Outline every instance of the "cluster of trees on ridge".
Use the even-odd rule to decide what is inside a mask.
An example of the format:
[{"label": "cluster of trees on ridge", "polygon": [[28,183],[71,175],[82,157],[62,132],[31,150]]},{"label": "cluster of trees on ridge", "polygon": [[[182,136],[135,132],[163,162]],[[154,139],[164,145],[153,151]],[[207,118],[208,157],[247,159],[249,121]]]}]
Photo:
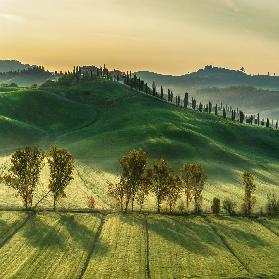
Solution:
[{"label": "cluster of trees on ridge", "polygon": [[65,72],[65,76],[60,80],[66,83],[73,79],[77,82],[84,80],[100,78],[104,78],[121,82],[133,89],[160,99],[166,101],[179,107],[190,108],[196,111],[203,112],[210,114],[214,113],[216,116],[220,116],[225,119],[233,121],[238,121],[241,123],[278,129],[279,122],[268,118],[266,120],[261,118],[259,113],[255,115],[247,115],[241,110],[237,108],[235,110],[233,107],[226,104],[212,104],[209,100],[208,104],[203,104],[192,97],[186,92],[183,99],[179,96],[175,96],[172,90],[168,89],[165,91],[161,85],[159,92],[157,92],[157,88],[154,82],[151,89],[146,82],[130,72],[125,73],[117,70],[109,71],[104,64],[104,66],[99,68],[94,66],[83,67],[75,66],[72,72]]},{"label": "cluster of trees on ridge", "polygon": [[[156,160],[150,167],[147,154],[142,149],[134,149],[120,159],[121,173],[119,180],[116,184],[109,184],[108,195],[115,200],[120,211],[123,212],[134,211],[134,206],[136,202],[142,210],[146,197],[151,194],[156,198],[156,204],[157,210],[160,214],[163,202],[168,205],[169,212],[173,212],[177,209],[183,211],[185,208],[183,203],[177,206],[177,202],[184,192],[186,200],[186,208],[188,212],[193,201],[194,204],[194,213],[198,214],[202,212],[203,191],[207,176],[202,165],[194,163],[186,163],[182,165],[178,175],[165,159]],[[74,161],[73,156],[67,150],[54,146],[46,153],[35,147],[25,147],[14,152],[11,157],[11,165],[9,169],[0,176],[0,182],[4,182],[8,186],[16,190],[18,196],[22,199],[25,209],[34,209],[50,192],[53,196],[53,209],[55,210],[58,199],[66,196],[65,189],[73,179]],[[250,216],[257,199],[253,195],[256,189],[252,174],[248,172],[244,172],[242,176],[244,187],[244,194],[242,207],[242,211],[245,216]],[[34,193],[38,186],[42,169],[46,163],[47,162],[49,169],[49,176],[48,193],[44,196],[34,205],[33,200]],[[279,199],[274,193],[268,196],[268,202],[266,206],[266,212],[270,215],[279,215]],[[227,198],[223,202],[223,208],[229,215],[236,215],[236,204],[232,200]],[[221,210],[221,200],[215,197],[212,202],[212,213],[219,214]],[[92,195],[88,201],[88,207],[92,209],[96,206],[94,197]]]},{"label": "cluster of trees on ridge", "polygon": [[[115,199],[120,210],[126,212],[129,210],[133,211],[135,202],[142,208],[147,195],[152,194],[156,199],[156,204],[157,210],[159,213],[163,202],[167,203],[170,212],[175,211],[177,202],[184,192],[186,200],[186,206],[187,212],[193,200],[194,206],[194,213],[198,214],[202,212],[202,195],[207,176],[202,165],[194,163],[186,163],[181,166],[179,175],[173,170],[167,161],[163,159],[153,162],[152,166],[148,168],[148,157],[146,153],[140,149],[134,149],[120,160],[121,174],[117,184],[111,184],[109,188],[109,195]],[[242,179],[244,187],[244,194],[242,206],[242,211],[245,216],[251,216],[253,208],[256,203],[256,199],[253,195],[256,189],[254,178],[250,172],[245,171],[242,175]],[[273,193],[268,196],[268,202],[266,208],[268,214],[273,215],[279,214],[279,199]],[[236,203],[227,198],[223,202],[223,208],[229,215],[236,215]],[[212,202],[211,210],[215,214],[219,214],[221,210],[221,200],[215,197]],[[180,204],[178,208],[181,212],[184,208],[184,204]]]},{"label": "cluster of trees on ridge", "polygon": [[73,157],[67,150],[54,146],[46,153],[35,147],[28,147],[17,150],[11,157],[11,166],[7,172],[2,174],[0,178],[0,182],[4,182],[8,186],[16,190],[17,194],[22,200],[26,209],[35,207],[43,200],[41,200],[33,207],[33,199],[34,193],[37,188],[40,179],[41,171],[45,164],[45,157],[47,160],[50,175],[48,189],[53,195],[53,208],[56,209],[56,203],[58,199],[65,196],[65,189],[69,184],[73,178],[72,174],[74,167],[74,162]]}]

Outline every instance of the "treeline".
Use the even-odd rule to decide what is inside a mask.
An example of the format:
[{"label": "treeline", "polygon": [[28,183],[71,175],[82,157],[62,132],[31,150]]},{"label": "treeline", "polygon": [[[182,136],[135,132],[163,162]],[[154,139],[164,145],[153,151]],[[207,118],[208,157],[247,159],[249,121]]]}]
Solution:
[{"label": "treeline", "polygon": [[4,171],[0,178],[0,182],[4,183],[8,186],[16,190],[18,196],[22,199],[25,209],[31,209],[36,207],[45,197],[45,196],[34,205],[33,202],[34,194],[38,187],[42,169],[44,166],[46,161],[49,168],[49,182],[48,186],[49,192],[46,194],[52,193],[53,197],[53,208],[55,211],[57,202],[61,197],[65,197],[65,189],[69,184],[73,178],[74,161],[72,155],[67,150],[54,146],[46,153],[35,147],[28,147],[17,150],[11,157],[11,167],[6,171]]},{"label": "treeline", "polygon": [[[141,211],[148,195],[155,197],[157,211],[161,212],[163,202],[167,205],[169,213],[177,210],[189,212],[193,203],[194,213],[199,214],[202,212],[202,207],[204,186],[207,180],[207,176],[202,165],[194,163],[186,163],[182,164],[179,172],[175,171],[166,160],[162,159],[149,163],[148,156],[142,149],[134,149],[128,154],[122,157],[120,161],[121,172],[119,180],[116,184],[110,184],[108,194],[115,199],[118,208],[123,212],[134,211],[135,204],[136,202]],[[241,175],[244,187],[244,192],[241,209],[240,213],[246,216],[251,216],[256,200],[254,193],[256,189],[254,178],[250,172],[245,172]],[[266,213],[270,215],[279,215],[279,199],[274,193],[267,197]],[[237,215],[236,203],[228,198],[222,201],[222,207],[229,215]],[[219,214],[221,210],[221,201],[216,196],[212,202],[211,209],[213,214]],[[177,205],[178,200],[183,198],[184,202]]]},{"label": "treeline", "polygon": [[187,91],[182,99],[180,96],[175,96],[172,90],[168,89],[166,90],[161,86],[158,93],[156,85],[153,81],[152,88],[149,87],[148,84],[139,78],[137,76],[127,72],[124,79],[124,83],[134,89],[159,98],[180,107],[190,108],[196,111],[203,112],[210,114],[213,113],[217,116],[219,115],[226,119],[233,121],[237,121],[251,125],[264,126],[268,128],[272,127],[278,130],[278,120],[275,121],[268,118],[266,120],[260,118],[260,114],[254,115],[246,115],[243,111],[236,108],[235,110],[232,106],[220,104],[213,104],[209,101],[207,104],[203,104],[192,97],[190,101],[189,93]]},{"label": "treeline", "polygon": [[[121,158],[120,162],[121,172],[117,183],[109,185],[108,192],[108,196],[114,200],[118,209],[122,212],[133,212],[136,206],[142,211],[147,198],[150,196],[155,199],[157,212],[160,213],[165,205],[168,212],[191,212],[195,214],[199,214],[203,212],[203,193],[205,184],[207,180],[207,175],[202,165],[195,163],[185,163],[181,165],[179,172],[175,171],[166,160],[162,159],[152,162],[149,161],[147,153],[140,149],[134,149],[126,155]],[[73,179],[74,163],[73,155],[65,149],[54,146],[46,153],[36,147],[27,147],[19,149],[12,154],[10,168],[1,172],[0,181],[15,190],[17,194],[22,200],[25,209],[34,209],[51,193],[53,197],[53,208],[55,211],[57,202],[61,197],[66,197],[65,189]],[[222,209],[229,215],[238,215],[251,216],[256,202],[254,194],[256,190],[256,186],[252,174],[245,171],[242,175],[242,179],[244,187],[241,211],[237,210],[237,204],[232,200],[227,198],[222,201],[216,197],[212,200],[211,210],[213,214],[219,214]],[[48,191],[45,195],[34,204],[34,194],[37,189],[40,182],[41,172],[43,168],[47,163],[49,176]],[[279,214],[279,198],[274,194],[269,194],[265,212],[260,213],[274,216]],[[96,202],[92,195],[88,200],[88,207],[95,210]]]}]

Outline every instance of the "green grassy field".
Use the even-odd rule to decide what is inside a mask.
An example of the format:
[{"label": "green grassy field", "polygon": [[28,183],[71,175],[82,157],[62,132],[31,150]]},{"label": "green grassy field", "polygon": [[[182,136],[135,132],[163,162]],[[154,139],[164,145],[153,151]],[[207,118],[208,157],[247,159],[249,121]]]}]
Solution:
[{"label": "green grassy field", "polygon": [[[6,279],[11,278],[63,278],[67,279],[92,278],[206,278],[278,278],[279,272],[278,267],[279,237],[257,222],[242,218],[207,217],[209,221],[202,217],[177,217],[151,214],[151,215],[134,214],[130,215],[112,214],[104,215],[100,214],[64,213],[38,213],[30,218],[20,230],[15,233],[10,228],[8,233],[6,228],[14,226],[16,222],[23,218],[24,213],[10,212],[0,212],[0,239],[6,238],[9,233],[11,238],[0,247],[0,278]],[[267,220],[278,224],[278,219]]]},{"label": "green grassy field", "polygon": [[[231,197],[237,201],[239,208],[242,201],[243,189],[240,177],[243,170],[249,170],[254,174],[257,185],[256,197],[257,199],[256,210],[265,206],[267,193],[278,191],[279,153],[279,132],[272,130],[237,124],[212,115],[181,109],[135,91],[113,81],[99,80],[68,84],[53,84],[36,89],[11,88],[0,93],[0,166],[6,166],[10,155],[17,147],[34,144],[46,149],[54,143],[70,150],[75,156],[77,169],[74,175],[75,179],[67,190],[67,198],[60,201],[60,207],[86,207],[89,196],[93,195],[96,199],[98,208],[109,208],[111,204],[106,191],[109,182],[115,181],[119,168],[119,158],[135,147],[141,147],[150,154],[150,161],[163,157],[169,160],[173,167],[178,170],[183,162],[201,162],[205,167],[208,177],[204,195],[204,209],[208,211],[214,195],[220,198]],[[0,206],[20,205],[20,201],[14,198],[14,191],[0,184]],[[36,197],[38,198],[47,191],[48,176],[45,170]],[[154,202],[151,197],[144,206],[145,210],[154,208]],[[51,199],[44,201],[44,206],[51,206]]]},{"label": "green grassy field", "polygon": [[213,225],[217,230],[221,234],[240,260],[250,272],[254,278],[258,278],[261,276],[274,276],[274,278],[279,277],[279,262],[278,258],[279,250],[278,236],[272,233],[266,228],[260,224],[251,220],[242,218],[221,217],[212,219]]},{"label": "green grassy field", "polygon": [[94,240],[94,235],[100,223],[100,217],[98,216],[61,214],[61,215],[49,213],[47,214],[37,214],[36,217],[32,217],[20,231],[13,236],[11,240],[0,249],[0,278],[77,278],[80,273],[89,251],[90,246]]}]

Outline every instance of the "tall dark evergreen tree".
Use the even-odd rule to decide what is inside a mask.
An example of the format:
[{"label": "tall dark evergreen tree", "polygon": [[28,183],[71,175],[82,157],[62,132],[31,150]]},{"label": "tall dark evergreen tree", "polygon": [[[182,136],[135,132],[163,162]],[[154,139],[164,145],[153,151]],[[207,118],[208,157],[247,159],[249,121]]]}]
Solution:
[{"label": "tall dark evergreen tree", "polygon": [[244,115],[243,111],[239,111],[239,115],[240,113],[239,118],[240,123],[243,123],[244,121],[245,116]]},{"label": "tall dark evergreen tree", "polygon": [[223,110],[223,118],[226,119],[226,111],[224,107]]},{"label": "tall dark evergreen tree", "polygon": [[203,106],[201,102],[200,101],[199,107],[199,111],[202,112],[203,110]]},{"label": "tall dark evergreen tree", "polygon": [[208,111],[211,115],[212,109],[212,104],[209,100],[208,109]]},{"label": "tall dark evergreen tree", "polygon": [[267,118],[266,125],[267,128],[271,127],[270,126],[270,122],[269,118]]},{"label": "tall dark evergreen tree", "polygon": [[189,103],[189,95],[186,91],[184,98],[184,107],[187,108]]},{"label": "tall dark evergreen tree", "polygon": [[164,99],[164,93],[162,85],[161,88],[161,99]]},{"label": "tall dark evergreen tree", "polygon": [[195,110],[196,110],[197,105],[196,100],[197,99],[192,98],[192,109]]}]

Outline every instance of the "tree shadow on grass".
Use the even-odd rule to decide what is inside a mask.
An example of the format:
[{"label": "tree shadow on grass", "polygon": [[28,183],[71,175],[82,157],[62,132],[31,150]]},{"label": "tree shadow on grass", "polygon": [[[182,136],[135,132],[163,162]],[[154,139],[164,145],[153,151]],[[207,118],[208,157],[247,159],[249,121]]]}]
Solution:
[{"label": "tree shadow on grass", "polygon": [[56,248],[63,249],[65,245],[65,240],[59,231],[60,227],[59,225],[49,225],[41,220],[39,217],[33,217],[33,220],[25,226],[23,231],[23,235],[31,246],[41,248],[51,247]]},{"label": "tree shadow on grass", "polygon": [[203,256],[214,256],[216,253],[212,250],[210,246],[214,246],[221,250],[226,248],[216,239],[216,237],[214,234],[206,224],[200,223],[195,222],[188,219],[187,222],[183,221],[181,218],[169,217],[163,217],[158,219],[152,217],[148,219],[148,229],[154,232],[162,237],[166,240],[174,244],[179,246],[189,252]]},{"label": "tree shadow on grass", "polygon": [[[246,218],[235,218],[224,216],[215,217],[221,222],[213,222],[218,231],[222,233],[226,238],[230,237],[236,239],[244,245],[246,245],[251,248],[255,248],[263,246],[271,246],[271,244],[261,237],[249,229],[250,225],[255,227],[260,226],[260,225]],[[239,225],[243,227],[243,229],[234,227],[237,225]]]},{"label": "tree shadow on grass", "polygon": [[[222,249],[226,249],[218,239],[214,233],[206,223],[205,224],[196,222],[189,219],[185,223],[184,219],[180,218],[158,215],[148,215],[147,220],[148,224],[149,238],[153,232],[154,233],[171,243],[179,246],[186,251],[204,256],[214,256],[215,252],[209,246],[214,246],[221,250]],[[126,223],[130,223],[132,225],[142,226],[145,230],[145,220],[143,215],[121,215],[121,220]],[[150,239],[150,246],[154,245]]]},{"label": "tree shadow on grass", "polygon": [[[80,223],[76,220],[76,216],[63,214],[60,218],[59,222],[65,227],[70,235],[78,244],[81,248],[82,249],[88,253],[90,252],[94,243],[98,227],[96,227],[94,231],[89,229],[86,225]],[[94,250],[99,252],[97,254],[102,256],[104,255],[108,252],[108,248],[107,244],[99,240],[98,238],[97,243],[98,249]],[[98,216],[99,222],[101,222],[101,217]]]},{"label": "tree shadow on grass", "polygon": [[[5,232],[8,228],[9,227],[7,223],[8,222],[4,222],[6,221],[0,219],[0,232],[1,234],[6,233]],[[0,236],[1,238],[1,235]]]}]

